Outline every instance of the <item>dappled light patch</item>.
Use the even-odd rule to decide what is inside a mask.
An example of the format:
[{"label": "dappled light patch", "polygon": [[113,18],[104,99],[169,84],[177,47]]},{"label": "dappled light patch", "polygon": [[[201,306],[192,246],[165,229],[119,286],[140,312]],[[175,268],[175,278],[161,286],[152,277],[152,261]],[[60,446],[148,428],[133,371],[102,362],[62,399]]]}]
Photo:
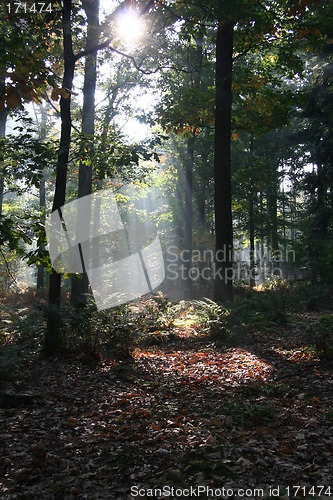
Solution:
[{"label": "dappled light patch", "polygon": [[306,363],[315,361],[318,358],[314,350],[306,346],[296,347],[293,349],[282,349],[278,348],[274,349],[275,352],[284,357],[288,360],[297,363]]},{"label": "dappled light patch", "polygon": [[193,385],[201,384],[208,385],[214,385],[222,387],[234,387],[241,383],[245,383],[249,381],[262,382],[268,378],[273,372],[273,367],[268,363],[260,359],[255,355],[243,349],[232,349],[225,352],[219,350],[212,348],[198,351],[188,350],[180,350],[176,351],[164,349],[144,350],[138,348],[135,352],[135,357],[138,364],[147,370],[163,372],[164,377],[169,378],[175,378],[178,383]]},{"label": "dappled light patch", "polygon": [[[103,329],[111,350],[100,351],[100,356],[92,360],[83,355],[51,358],[29,357],[16,372],[15,391],[36,395],[35,404],[27,408],[1,408],[0,441],[3,452],[0,458],[0,466],[5,471],[0,481],[0,496],[21,491],[28,497],[91,497],[96,496],[126,498],[133,483],[149,487],[154,484],[189,485],[207,484],[211,487],[227,483],[231,487],[263,482],[262,478],[268,477],[271,484],[294,484],[295,476],[304,485],[325,484],[332,475],[330,458],[333,451],[331,440],[332,416],[331,366],[314,355],[308,336],[308,323],[295,315],[285,324],[267,323],[264,327],[250,326],[253,342],[230,347],[222,341],[227,337],[214,338],[209,332],[212,327],[223,328],[225,316],[219,316],[213,304],[202,304],[196,309],[191,302],[180,304],[164,303],[156,308],[152,301],[132,306],[132,313],[125,308],[113,311],[113,315],[105,314],[95,326]],[[14,314],[25,315],[26,304],[20,303]],[[139,335],[152,337],[156,343],[144,344]],[[243,326],[237,324],[230,327],[230,336]],[[313,317],[312,325],[318,325],[318,314]],[[21,332],[26,322],[19,322]],[[130,356],[122,356],[127,348]]]}]

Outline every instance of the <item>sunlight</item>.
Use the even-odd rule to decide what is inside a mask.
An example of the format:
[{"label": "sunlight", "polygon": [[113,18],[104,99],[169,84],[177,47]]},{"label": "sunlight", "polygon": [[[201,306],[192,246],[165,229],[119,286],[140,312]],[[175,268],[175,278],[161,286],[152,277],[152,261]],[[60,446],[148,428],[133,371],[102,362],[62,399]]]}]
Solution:
[{"label": "sunlight", "polygon": [[133,10],[127,9],[119,17],[117,23],[117,31],[120,38],[127,44],[134,44],[138,40],[139,40],[143,33],[143,23],[140,16],[137,12]]}]

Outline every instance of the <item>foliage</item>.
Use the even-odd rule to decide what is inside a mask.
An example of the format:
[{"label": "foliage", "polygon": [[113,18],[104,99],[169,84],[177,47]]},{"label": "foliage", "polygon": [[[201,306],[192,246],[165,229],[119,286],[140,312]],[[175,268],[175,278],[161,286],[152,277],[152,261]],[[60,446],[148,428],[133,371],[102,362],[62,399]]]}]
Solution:
[{"label": "foliage", "polygon": [[[125,498],[131,495],[127,477],[147,491],[154,484],[166,484],[178,489],[206,485],[210,488],[220,488],[221,480],[231,489],[254,487],[266,489],[264,496],[269,496],[267,483],[281,485],[280,492],[287,497],[285,488],[298,473],[302,476],[307,491],[319,492],[317,484],[328,484],[332,474],[330,455],[332,420],[331,363],[322,363],[306,346],[306,330],[294,323],[296,317],[305,327],[319,318],[317,313],[305,313],[296,306],[292,311],[293,323],[272,326],[269,330],[255,327],[255,344],[229,348],[201,334],[201,329],[191,330],[181,312],[189,312],[188,323],[193,321],[195,310],[192,303],[184,303],[173,318],[178,321],[178,341],[161,342],[157,345],[145,346],[138,342],[132,352],[131,362],[103,355],[93,364],[83,362],[83,356],[37,357],[26,359],[11,381],[14,390],[34,394],[36,402],[28,408],[2,408],[0,426],[2,478],[0,492],[3,496],[13,495],[34,496],[71,498],[95,496]],[[159,297],[102,313],[106,330],[122,330],[121,323],[130,332],[140,332],[153,314],[157,318],[174,306],[164,297]],[[12,295],[1,301],[1,313],[22,309],[39,299],[31,294]],[[197,308],[206,311],[207,307],[216,308],[207,304]],[[242,290],[244,301],[249,290]],[[304,463],[313,465],[304,471]]]},{"label": "foliage", "polygon": [[317,323],[313,326],[313,335],[316,349],[319,355],[324,359],[329,360],[333,360],[333,314],[326,314],[321,316]]},{"label": "foliage", "polygon": [[36,306],[36,293],[31,291],[20,295],[16,293],[3,294],[0,298],[0,379],[10,381],[19,376],[25,365],[35,358],[41,352],[43,341],[43,336],[45,328],[45,318],[42,313],[40,306]]},{"label": "foliage", "polygon": [[290,304],[288,290],[283,286],[279,288],[272,289],[249,291],[245,297],[236,295],[234,308],[232,306],[231,320],[235,322],[256,325],[274,322],[272,323],[282,324],[287,321],[287,315],[288,307]]}]

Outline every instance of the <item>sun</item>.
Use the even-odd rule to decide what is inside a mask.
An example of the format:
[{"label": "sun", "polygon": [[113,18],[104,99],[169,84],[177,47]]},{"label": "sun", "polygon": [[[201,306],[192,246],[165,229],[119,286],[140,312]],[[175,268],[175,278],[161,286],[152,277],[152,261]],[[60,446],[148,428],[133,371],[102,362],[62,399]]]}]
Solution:
[{"label": "sun", "polygon": [[117,22],[117,32],[120,39],[127,44],[132,44],[138,41],[143,34],[143,23],[140,16],[137,12],[132,9],[127,9],[119,15]]}]

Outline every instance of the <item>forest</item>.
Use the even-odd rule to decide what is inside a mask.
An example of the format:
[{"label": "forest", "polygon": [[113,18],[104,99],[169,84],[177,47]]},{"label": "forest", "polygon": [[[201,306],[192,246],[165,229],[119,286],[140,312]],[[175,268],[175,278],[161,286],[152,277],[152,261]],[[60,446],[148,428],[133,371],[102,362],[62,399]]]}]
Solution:
[{"label": "forest", "polygon": [[43,2],[0,1],[0,499],[109,499],[158,498],[328,499],[333,497],[333,130],[332,2],[326,0],[54,0]]}]

